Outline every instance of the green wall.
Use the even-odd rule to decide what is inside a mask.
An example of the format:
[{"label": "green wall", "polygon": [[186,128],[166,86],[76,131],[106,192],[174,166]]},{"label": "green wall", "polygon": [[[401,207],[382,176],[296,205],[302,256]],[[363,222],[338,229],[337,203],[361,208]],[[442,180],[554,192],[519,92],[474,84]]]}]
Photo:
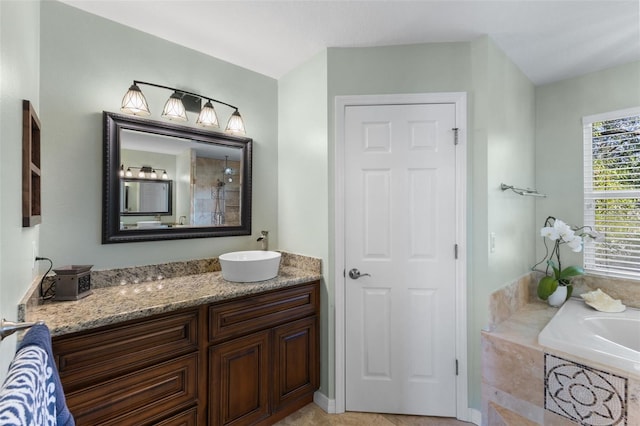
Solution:
[{"label": "green wall", "polygon": [[[33,269],[33,255],[34,245],[37,252],[40,241],[40,226],[22,229],[22,192],[21,187],[22,165],[22,100],[26,99],[31,101],[37,113],[41,116],[39,88],[40,64],[40,7],[38,2],[0,1],[0,318],[15,321],[17,317],[17,305],[37,274],[37,269]],[[15,352],[16,334],[0,342],[0,383]],[[48,169],[43,167],[43,172],[47,173]]]},{"label": "green wall", "polygon": [[[468,292],[469,319],[468,325],[469,379],[469,405],[479,410],[481,402],[481,361],[480,330],[488,324],[488,295],[529,271],[534,254],[535,239],[534,214],[534,198],[518,196],[512,192],[503,192],[500,188],[501,183],[523,187],[535,187],[534,162],[535,103],[534,98],[534,86],[488,37],[482,37],[471,43],[473,81],[471,118],[469,123],[473,131],[469,190],[472,201],[468,214],[471,246]],[[491,251],[489,245],[489,234],[495,234],[495,249]]]},{"label": "green wall", "polygon": [[329,309],[331,297],[326,283],[330,274],[327,262],[329,248],[327,199],[328,195],[328,176],[327,139],[329,131],[327,121],[327,54],[323,51],[283,77],[278,82],[278,240],[280,249],[321,258],[324,277],[321,298],[321,381],[320,392],[329,397],[333,397],[334,363],[334,335],[328,319],[334,315]]},{"label": "green wall", "polygon": [[[535,91],[536,103],[536,182],[540,191],[545,193],[549,196],[536,204],[536,227],[542,227],[544,220],[549,215],[560,218],[570,224],[579,225],[583,224],[583,133],[582,118],[586,116],[640,106],[640,61],[635,62],[579,77],[537,87]],[[576,254],[567,250],[562,253],[568,264],[582,264],[582,253]],[[537,250],[539,259],[544,253],[542,239],[537,238]]]},{"label": "green wall", "polygon": [[[525,186],[534,186],[534,87],[528,80],[487,36],[470,43],[442,43],[370,48],[328,49],[329,147],[329,210],[333,212],[333,159],[334,97],[344,95],[445,92],[466,92],[468,96],[468,168],[467,172],[468,208],[467,212],[468,228],[468,333],[469,405],[480,409],[480,330],[486,326],[488,317],[488,294],[527,272],[534,252],[533,201],[504,194],[499,188],[502,180]],[[488,232],[496,233],[496,250],[491,254],[488,249]],[[330,301],[334,296],[333,273],[327,276]],[[330,220],[329,247],[333,247],[333,216],[329,215]]]},{"label": "green wall", "polygon": [[[256,240],[260,230],[270,230],[272,247],[277,247],[277,187],[278,183],[277,112],[277,80],[267,77],[57,2],[41,2],[41,116],[44,128],[43,161],[46,171],[43,183],[43,204],[46,208],[41,229],[41,254],[53,259],[55,266],[70,264],[93,264],[95,269],[157,263],[216,256],[227,251],[258,248]],[[102,111],[119,111],[121,99],[134,79],[161,84],[211,96],[239,107],[245,121],[248,135],[254,139],[252,236],[101,245],[102,176]],[[142,86],[152,112],[151,119],[160,120],[160,113],[170,91]],[[215,105],[223,126],[232,112],[228,107]],[[196,115],[191,113],[189,125],[194,125]]]}]

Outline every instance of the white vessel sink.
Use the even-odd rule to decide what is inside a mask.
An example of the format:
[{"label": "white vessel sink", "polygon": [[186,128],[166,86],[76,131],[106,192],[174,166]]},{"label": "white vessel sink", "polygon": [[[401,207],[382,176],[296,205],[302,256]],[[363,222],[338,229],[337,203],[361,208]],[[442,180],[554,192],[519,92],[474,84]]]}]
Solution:
[{"label": "white vessel sink", "polygon": [[223,254],[219,256],[222,271],[222,275],[225,280],[237,282],[254,282],[268,280],[277,276],[281,257],[280,253],[272,251],[237,251]]}]

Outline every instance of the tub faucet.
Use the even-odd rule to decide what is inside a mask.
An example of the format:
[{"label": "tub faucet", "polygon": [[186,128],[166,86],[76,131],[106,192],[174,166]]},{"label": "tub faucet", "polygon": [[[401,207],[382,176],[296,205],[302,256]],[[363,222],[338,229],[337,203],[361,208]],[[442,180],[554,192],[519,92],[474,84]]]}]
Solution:
[{"label": "tub faucet", "polygon": [[261,249],[266,251],[267,249],[268,251],[268,231],[263,231],[265,230],[261,231],[261,236],[256,239],[258,240],[256,241],[261,242]]}]

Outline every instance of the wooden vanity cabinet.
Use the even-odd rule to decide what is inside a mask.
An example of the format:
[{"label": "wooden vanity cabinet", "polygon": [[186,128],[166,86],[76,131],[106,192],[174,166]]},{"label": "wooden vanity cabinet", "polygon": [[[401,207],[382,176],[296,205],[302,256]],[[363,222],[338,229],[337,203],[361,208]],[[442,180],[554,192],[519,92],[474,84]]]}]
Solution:
[{"label": "wooden vanity cabinet", "polygon": [[313,401],[313,392],[319,387],[319,281],[226,301],[122,323],[92,330],[53,338],[53,350],[70,411],[74,415],[77,425],[160,425],[164,426],[219,425],[269,425]]},{"label": "wooden vanity cabinet", "polygon": [[285,417],[313,400],[313,394],[319,385],[319,338],[318,325],[319,303],[319,281],[215,305],[209,306],[209,425],[269,425]]}]

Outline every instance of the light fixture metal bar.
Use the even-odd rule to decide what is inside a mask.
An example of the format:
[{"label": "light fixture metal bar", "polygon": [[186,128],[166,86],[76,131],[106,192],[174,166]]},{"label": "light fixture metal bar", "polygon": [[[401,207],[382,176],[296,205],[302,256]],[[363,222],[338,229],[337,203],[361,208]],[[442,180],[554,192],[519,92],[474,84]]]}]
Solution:
[{"label": "light fixture metal bar", "polygon": [[146,82],[137,80],[134,80],[133,83],[136,84],[148,85],[154,87],[160,88],[176,92],[189,95],[203,99],[215,102],[232,108],[237,111],[238,107],[222,101],[217,100],[217,99],[205,96],[195,93],[180,89],[170,87],[153,83]]}]

